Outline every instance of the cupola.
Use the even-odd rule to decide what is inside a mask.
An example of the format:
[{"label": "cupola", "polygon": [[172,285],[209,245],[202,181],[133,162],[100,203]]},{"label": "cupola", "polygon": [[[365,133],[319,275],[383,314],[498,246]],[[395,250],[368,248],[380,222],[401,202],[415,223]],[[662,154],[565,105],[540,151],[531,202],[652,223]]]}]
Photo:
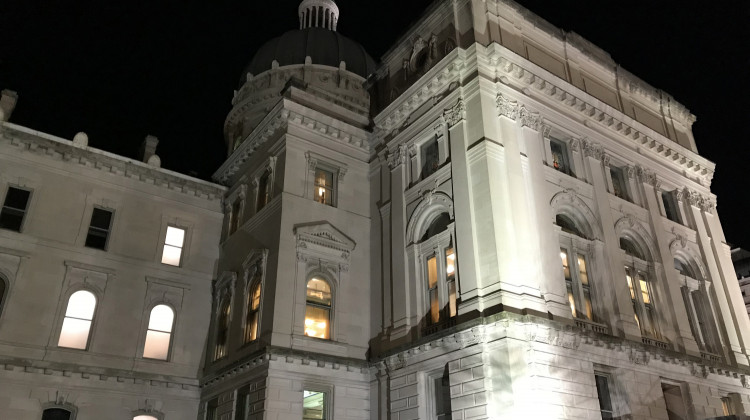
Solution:
[{"label": "cupola", "polygon": [[339,11],[338,7],[333,0],[303,0],[299,7],[300,29],[315,28],[321,28],[336,31],[339,15]]}]

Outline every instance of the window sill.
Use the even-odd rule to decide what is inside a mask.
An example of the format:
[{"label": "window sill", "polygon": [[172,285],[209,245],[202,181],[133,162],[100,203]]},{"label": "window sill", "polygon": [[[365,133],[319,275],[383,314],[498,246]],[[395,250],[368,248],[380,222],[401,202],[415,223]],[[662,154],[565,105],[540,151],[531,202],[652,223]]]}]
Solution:
[{"label": "window sill", "polygon": [[721,363],[724,359],[719,355],[712,353],[707,352],[705,351],[701,351],[701,358],[704,360],[715,363]]},{"label": "window sill", "polygon": [[584,319],[576,318],[574,319],[576,326],[586,331],[591,331],[596,333],[609,335],[609,328],[605,325]]},{"label": "window sill", "polygon": [[671,344],[670,343],[653,338],[647,337],[642,337],[642,343],[651,346],[666,350],[673,350],[673,348]]},{"label": "window sill", "polygon": [[436,333],[440,331],[457,325],[457,317],[455,316],[436,324],[432,324],[427,326],[422,329],[422,336],[428,336]]}]

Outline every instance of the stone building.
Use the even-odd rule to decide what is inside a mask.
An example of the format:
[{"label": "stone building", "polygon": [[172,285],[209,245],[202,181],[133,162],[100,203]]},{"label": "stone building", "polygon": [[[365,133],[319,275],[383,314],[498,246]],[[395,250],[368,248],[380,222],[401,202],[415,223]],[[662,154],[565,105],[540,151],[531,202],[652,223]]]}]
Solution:
[{"label": "stone building", "polygon": [[[80,138],[71,143],[4,122],[0,144],[4,204],[0,225],[20,228],[0,231],[4,296],[0,327],[0,407],[12,409],[17,419],[38,419],[46,407],[85,420],[96,418],[229,420],[234,419],[687,419],[744,418],[750,407],[750,326],[710,187],[715,165],[699,155],[691,127],[696,118],[673,98],[622,69],[605,52],[574,33],[563,32],[511,0],[437,0],[377,64],[360,45],[336,32],[340,11],[332,0],[303,0],[299,8],[300,27],[271,40],[258,51],[240,80],[224,130],[228,158],[213,177],[222,187],[161,170],[147,141],[145,165],[88,148]],[[63,340],[67,318],[86,332]],[[109,212],[109,225],[92,216],[95,209]],[[46,303],[31,299],[47,284]]]},{"label": "stone building", "polygon": [[736,248],[731,250],[732,259],[737,278],[746,309],[750,317],[750,252],[742,248]]}]

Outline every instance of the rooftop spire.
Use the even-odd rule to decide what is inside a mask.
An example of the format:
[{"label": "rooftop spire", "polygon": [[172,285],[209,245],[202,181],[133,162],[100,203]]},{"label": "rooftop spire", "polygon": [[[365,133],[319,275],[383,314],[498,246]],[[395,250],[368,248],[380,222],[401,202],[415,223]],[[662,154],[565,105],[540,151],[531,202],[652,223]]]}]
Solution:
[{"label": "rooftop spire", "polygon": [[298,9],[300,21],[300,29],[305,29],[315,27],[336,31],[339,17],[339,9],[333,0],[303,0]]}]

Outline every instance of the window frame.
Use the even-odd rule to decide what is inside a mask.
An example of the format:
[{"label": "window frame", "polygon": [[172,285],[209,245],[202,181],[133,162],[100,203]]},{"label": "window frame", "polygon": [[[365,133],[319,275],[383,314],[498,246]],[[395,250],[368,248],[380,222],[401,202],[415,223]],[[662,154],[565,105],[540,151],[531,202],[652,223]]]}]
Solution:
[{"label": "window frame", "polygon": [[[428,219],[430,223],[425,223],[426,228],[425,233],[429,230],[433,222],[439,219],[444,214],[448,214],[449,220],[445,230],[438,232],[416,244],[416,253],[418,260],[422,290],[424,304],[419,316],[425,318],[424,327],[430,329],[451,323],[458,316],[459,282],[459,264],[455,241],[455,221],[450,218],[450,213],[441,212]],[[452,281],[456,288],[454,296],[451,296],[449,284],[451,281],[447,272],[447,250],[453,250],[455,265]],[[437,281],[434,289],[430,287],[429,272],[429,262],[433,257],[436,261],[436,269]],[[432,307],[431,294],[433,290],[437,294],[438,312],[438,321],[433,321],[431,315],[433,311]],[[451,306],[455,307],[456,312],[452,317],[450,314]]]},{"label": "window frame", "polygon": [[[660,206],[662,211],[662,215],[669,220],[684,226],[684,219],[677,196],[678,190],[667,191],[665,190],[659,190],[660,200]],[[671,213],[673,217],[669,217]]]},{"label": "window frame", "polygon": [[[328,168],[328,167],[319,165],[314,169],[313,183],[314,183],[313,187],[314,201],[320,204],[332,207],[337,207],[337,175],[335,171]],[[318,184],[318,171],[330,174],[332,186],[328,187],[324,184]],[[325,202],[326,200],[321,201],[317,200],[320,195],[318,192],[321,188],[325,191],[330,191],[330,203]]]},{"label": "window frame", "polygon": [[50,402],[48,403],[42,404],[42,414],[41,418],[45,417],[44,416],[44,412],[48,410],[58,409],[70,412],[69,420],[76,420],[78,412],[78,408],[70,403],[62,403],[62,404],[54,402]]},{"label": "window frame", "polygon": [[[336,288],[334,282],[332,282],[329,276],[319,272],[314,272],[309,275],[305,284],[305,308],[303,320],[303,334],[306,338],[324,341],[335,341],[334,328],[335,324],[334,319],[336,299]],[[326,309],[328,310],[328,338],[323,338],[307,335],[304,331],[306,327],[304,324],[307,318],[307,310],[308,306],[312,306],[313,308]],[[312,302],[307,299],[307,291],[309,283],[316,278],[325,281],[330,289],[331,301],[330,307]]]},{"label": "window frame", "polygon": [[[163,238],[160,244],[160,251],[159,255],[161,255],[159,260],[160,264],[172,267],[182,268],[185,261],[185,255],[188,247],[187,246],[189,238],[190,230],[187,226],[182,225],[175,223],[167,223],[166,228],[161,236]],[[163,262],[164,255],[164,251],[168,245],[169,246],[176,248],[176,246],[166,244],[167,235],[170,228],[178,229],[183,231],[183,239],[181,247],[179,247],[180,251],[180,258],[179,263],[175,265]]]},{"label": "window frame", "polygon": [[[0,217],[7,207],[12,210],[18,211],[22,211],[23,214],[20,225],[18,230],[3,228],[1,229],[3,230],[20,233],[23,233],[28,219],[29,211],[34,195],[34,190],[31,188],[23,187],[19,185],[15,184],[9,184],[6,186],[5,193],[2,199],[2,203],[0,206]],[[12,207],[6,206],[5,202],[7,199],[11,189],[15,189],[25,191],[29,193],[26,203],[25,208],[22,210]]]},{"label": "window frame", "polygon": [[324,401],[324,412],[322,420],[333,420],[334,409],[333,405],[334,401],[333,394],[334,396],[334,386],[326,384],[303,382],[302,391],[302,401],[303,411],[302,418],[305,419],[304,414],[304,391],[310,392],[321,393],[325,394]]},{"label": "window frame", "polygon": [[[229,354],[228,350],[230,338],[232,312],[232,295],[227,293],[226,292],[218,302],[217,311],[215,315],[215,325],[213,337],[213,347],[214,349],[212,357],[212,361],[216,362],[224,358]],[[219,351],[219,341],[220,326],[219,322],[222,318],[225,312],[229,312],[226,315],[226,332],[224,340],[222,352]],[[228,310],[224,310],[225,306]]]},{"label": "window frame", "polygon": [[[448,368],[446,365],[444,368],[425,373],[424,377],[426,381],[427,393],[427,402],[428,418],[436,420],[452,420],[452,411],[450,395],[450,388]],[[442,390],[448,394],[447,407],[447,412],[442,414],[437,412],[437,405],[438,401],[445,402],[445,394],[438,396],[438,390],[434,383],[439,379],[442,381],[448,381],[448,385]]]},{"label": "window frame", "polygon": [[[88,352],[91,348],[97,319],[97,315],[100,305],[101,298],[97,291],[87,287],[77,287],[70,290],[63,301],[62,309],[55,339],[54,344],[57,349],[61,349],[69,351],[83,351]],[[90,322],[86,345],[84,349],[60,346],[59,342],[63,332],[63,328],[65,320],[67,318],[67,311],[70,300],[73,295],[82,291],[88,292],[93,295],[95,299],[95,305]]]},{"label": "window frame", "polygon": [[[172,362],[172,352],[175,339],[175,335],[178,319],[178,312],[175,306],[167,301],[160,300],[149,305],[148,309],[145,313],[145,333],[140,351],[140,357],[146,360],[160,362]],[[148,338],[148,332],[151,331],[150,324],[150,319],[152,311],[158,306],[162,306],[162,305],[171,309],[173,316],[171,330],[169,333],[169,342],[167,352],[167,357],[164,359],[153,358],[145,356],[145,348]],[[163,332],[165,331],[153,330],[159,332]]]},{"label": "window frame", "polygon": [[[556,216],[562,216],[571,220],[581,235],[565,231],[562,226],[555,222],[558,233],[559,249],[561,260],[563,251],[566,255],[570,276],[571,289],[574,308],[571,306],[571,314],[574,319],[597,323],[602,321],[602,311],[599,305],[599,299],[597,299],[595,281],[591,281],[596,265],[593,250],[593,241],[583,236],[583,230],[576,226],[574,218],[560,212]],[[581,276],[581,269],[578,259],[579,255],[583,257],[587,276],[588,284],[584,286]],[[591,310],[591,315],[579,316],[585,313],[579,309],[586,307],[585,302],[586,290],[589,296],[588,302]],[[563,274],[566,284],[566,292],[568,281]],[[568,296],[569,301],[572,296]]]},{"label": "window frame", "polygon": [[[264,285],[265,267],[256,267],[261,273],[256,277],[254,272],[252,277],[248,278],[244,293],[245,307],[243,325],[243,344],[249,344],[255,342],[260,338],[260,330],[263,299]],[[250,338],[248,334],[248,323],[251,314],[256,314],[255,327],[255,338]],[[260,288],[258,299],[258,306],[255,310],[251,307],[254,300],[253,295],[256,288]]]},{"label": "window frame", "polygon": [[[659,340],[665,339],[662,335],[658,309],[659,301],[654,283],[655,275],[654,264],[637,256],[628,253],[624,248],[620,247],[622,255],[622,259],[625,269],[626,283],[630,277],[631,281],[628,287],[636,318],[642,336]],[[627,240],[637,251],[640,246],[630,238],[620,237],[620,240]],[[647,288],[646,292],[649,297],[649,303],[645,303],[643,297],[645,292],[641,287],[643,281]],[[642,250],[640,253],[645,257]]]},{"label": "window frame", "polygon": [[[631,187],[629,182],[629,178],[627,173],[628,169],[626,166],[621,166],[611,165],[608,167],[609,171],[609,176],[611,180],[611,194],[619,198],[632,203],[634,202],[633,195],[631,192]],[[621,194],[618,195],[616,185],[619,183],[622,189]]]},{"label": "window frame", "polygon": [[[111,244],[111,237],[113,232],[113,228],[115,220],[116,211],[114,209],[98,205],[94,205],[89,215],[89,221],[88,226],[85,231],[86,235],[84,241],[84,248],[99,250],[107,253]],[[97,209],[103,211],[110,213],[110,219],[108,228],[105,230],[98,227],[93,227],[93,229],[106,232],[106,236],[104,246],[101,248],[95,247],[88,245],[89,236],[91,235],[92,225],[94,214]]]},{"label": "window frame", "polygon": [[[573,161],[570,149],[570,145],[569,142],[554,136],[550,136],[549,139],[550,157],[549,166],[557,171],[573,177],[575,177],[575,169],[573,166]],[[563,159],[563,169],[555,167],[555,154],[553,144],[557,145],[562,149],[560,154]]]},{"label": "window frame", "polygon": [[[341,187],[348,169],[346,164],[323,156],[313,152],[307,151],[305,155],[307,161],[309,178],[306,182],[307,186],[307,197],[319,204],[335,208],[339,208],[340,204]],[[332,193],[331,204],[320,203],[317,199],[317,178],[316,174],[318,169],[332,173]]]}]

